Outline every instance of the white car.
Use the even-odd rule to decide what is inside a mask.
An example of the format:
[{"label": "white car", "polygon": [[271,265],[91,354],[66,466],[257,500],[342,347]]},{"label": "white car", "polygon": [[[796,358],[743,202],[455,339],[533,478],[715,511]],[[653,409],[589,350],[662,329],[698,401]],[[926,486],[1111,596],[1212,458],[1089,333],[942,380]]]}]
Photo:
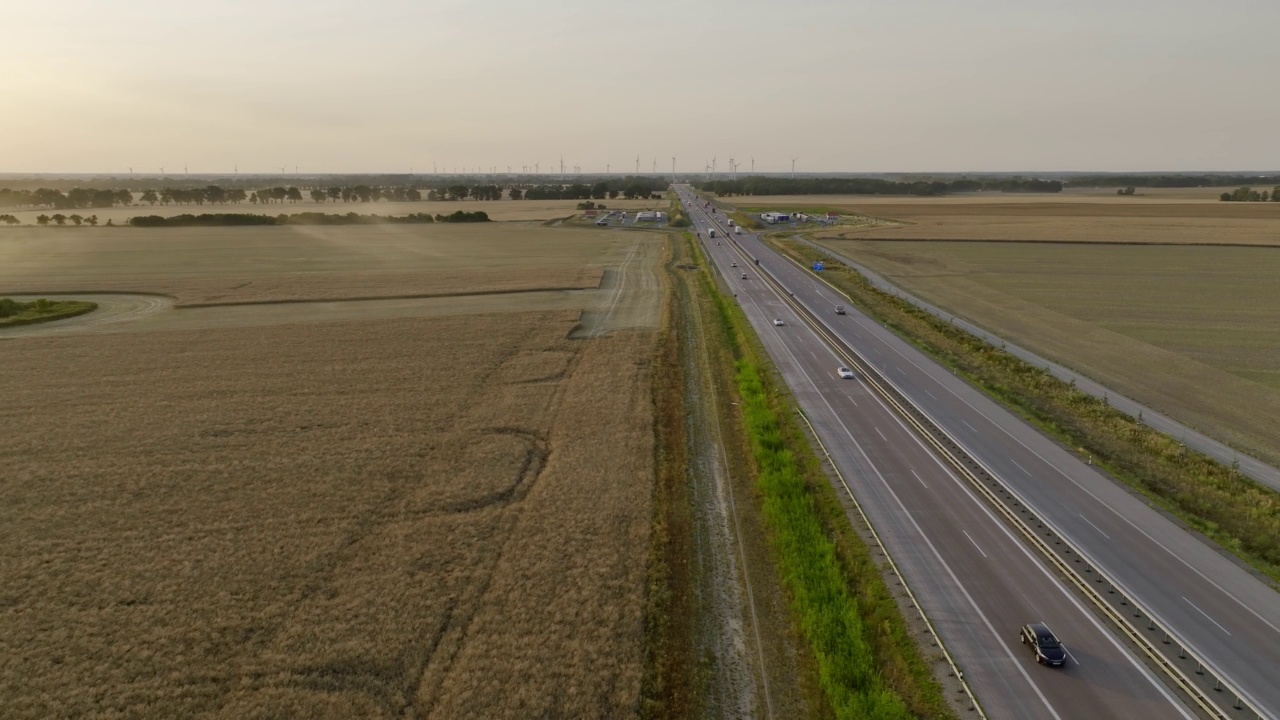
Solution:
[{"label": "white car", "polygon": [[837,369],[838,376],[842,379],[853,379],[854,375],[853,371],[847,367],[842,366]]},{"label": "white car", "polygon": [[779,318],[778,318],[773,321],[774,326],[784,326],[785,324],[783,319]]},{"label": "white car", "polygon": [[736,261],[735,262],[731,262],[731,267],[735,268],[738,267]]}]

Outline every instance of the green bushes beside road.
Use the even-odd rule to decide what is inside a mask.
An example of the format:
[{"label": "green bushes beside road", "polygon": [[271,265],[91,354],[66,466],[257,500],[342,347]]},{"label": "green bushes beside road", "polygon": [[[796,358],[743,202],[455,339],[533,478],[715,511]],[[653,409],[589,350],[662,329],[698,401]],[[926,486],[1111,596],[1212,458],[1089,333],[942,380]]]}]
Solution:
[{"label": "green bushes beside road", "polygon": [[736,356],[736,384],[741,401],[740,412],[757,474],[756,484],[782,581],[799,627],[817,667],[821,688],[836,718],[933,718],[954,717],[918,650],[867,546],[854,532],[835,493],[794,416],[794,408],[769,375],[742,312],[715,287],[708,274],[703,279]]},{"label": "green bushes beside road", "polygon": [[791,241],[780,241],[775,246],[807,266],[819,258],[827,261],[823,277],[844,292],[869,314],[988,393],[1016,411],[1123,482],[1147,496],[1276,581],[1280,581],[1280,494],[1255,482],[1230,467],[1186,447],[1175,438],[1159,432],[1072,385],[899,298],[875,288],[861,274],[810,247]]}]

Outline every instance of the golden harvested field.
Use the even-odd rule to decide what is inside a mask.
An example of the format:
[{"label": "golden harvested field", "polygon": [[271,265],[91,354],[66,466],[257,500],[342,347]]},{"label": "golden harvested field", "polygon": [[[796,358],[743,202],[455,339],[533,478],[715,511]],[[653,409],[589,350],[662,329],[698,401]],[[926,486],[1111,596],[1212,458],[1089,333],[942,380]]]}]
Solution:
[{"label": "golden harvested field", "polygon": [[1273,462],[1280,461],[1280,282],[1280,249],[1233,247],[1161,247],[1002,243],[829,241],[825,243],[913,292],[1039,354],[1075,368],[1111,387],[1229,442],[1249,448]]},{"label": "golden harvested field", "polygon": [[[335,214],[357,213],[401,216],[413,213],[448,214],[460,210],[471,212],[482,209],[493,221],[544,221],[567,217],[577,213],[578,200],[519,200],[477,201],[465,200],[455,202],[421,201],[417,202],[329,203],[304,202],[262,205],[247,203],[219,205],[156,205],[138,204],[128,207],[69,210],[3,210],[19,218],[23,224],[34,226],[38,216],[61,212],[69,216],[73,211],[83,216],[96,215],[103,224],[109,219],[118,224],[126,223],[129,217],[148,215],[171,216],[185,214],[222,213],[291,214],[305,212],[321,212]],[[619,199],[601,201],[610,209],[633,210],[666,208],[667,201],[633,200]]]},{"label": "golden harvested field", "polygon": [[[7,429],[0,455],[0,605],[0,693],[6,717],[442,718],[631,717],[638,712],[654,454],[648,367],[664,291],[658,267],[665,238],[655,234],[561,231],[527,225],[525,234],[498,239],[470,226],[368,249],[365,237],[271,235],[244,229],[199,241],[185,232],[102,236],[99,247],[62,248],[42,271],[50,281],[65,273],[92,284],[94,267],[122,286],[171,283],[179,297],[199,297],[164,273],[189,266],[197,289],[205,279],[287,277],[294,263],[326,279],[317,288],[341,295],[347,267],[357,276],[389,266],[406,281],[439,268],[481,273],[502,244],[532,270],[597,266],[601,287],[541,303],[553,293],[505,294],[506,308],[490,305],[493,296],[368,301],[160,309],[116,323],[0,340],[0,362],[23,371],[0,375],[0,420]],[[33,267],[34,258],[8,247],[9,257]]]},{"label": "golden harvested field", "polygon": [[226,228],[14,228],[0,233],[0,293],[79,291],[153,292],[175,296],[180,304],[189,304],[445,294],[464,292],[597,287],[602,266],[619,261],[635,240],[634,234],[592,230],[549,228],[534,224],[434,224],[373,226]]},{"label": "golden harvested field", "polygon": [[1175,193],[1155,194],[1149,197],[1110,197],[1073,193],[1058,195],[979,194],[938,198],[828,196],[752,197],[726,199],[742,207],[777,207],[781,209],[837,208],[844,212],[896,221],[888,225],[839,226],[813,233],[821,238],[863,238],[909,240],[973,240],[1280,245],[1280,203],[1227,203]]}]

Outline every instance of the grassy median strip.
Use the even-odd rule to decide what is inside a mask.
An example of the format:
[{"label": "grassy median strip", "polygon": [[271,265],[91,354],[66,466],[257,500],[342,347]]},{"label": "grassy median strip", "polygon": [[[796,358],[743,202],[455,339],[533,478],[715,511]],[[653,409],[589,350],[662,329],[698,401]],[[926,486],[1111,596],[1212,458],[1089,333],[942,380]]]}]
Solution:
[{"label": "grassy median strip", "polygon": [[1187,448],[1174,437],[1163,434],[1064,381],[903,300],[875,288],[859,273],[810,247],[783,239],[774,245],[806,266],[820,258],[827,260],[824,278],[850,296],[867,313],[986,392],[1110,473],[1274,580],[1280,582],[1280,494],[1239,473],[1238,469]]},{"label": "grassy median strip", "polygon": [[790,398],[765,369],[766,361],[741,310],[717,289],[709,274],[704,272],[704,287],[716,306],[726,341],[733,345],[742,424],[747,435],[757,475],[756,484],[784,587],[788,593],[796,622],[815,659],[820,685],[836,718],[954,717],[905,626],[904,621],[867,548],[857,537],[796,420]]},{"label": "grassy median strip", "polygon": [[68,318],[88,313],[98,307],[96,303],[80,301],[60,301],[41,299],[28,302],[16,301],[10,298],[0,298],[0,327],[8,327],[33,324]]}]

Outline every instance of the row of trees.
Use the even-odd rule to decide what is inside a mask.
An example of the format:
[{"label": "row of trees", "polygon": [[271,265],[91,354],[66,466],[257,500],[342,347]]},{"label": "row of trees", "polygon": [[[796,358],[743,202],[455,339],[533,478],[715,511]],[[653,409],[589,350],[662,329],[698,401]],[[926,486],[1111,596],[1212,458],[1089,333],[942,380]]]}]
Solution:
[{"label": "row of trees", "polygon": [[1058,193],[1063,189],[1061,181],[1016,177],[980,178],[963,178],[945,181],[897,181],[873,178],[801,178],[752,176],[741,180],[714,180],[695,184],[699,189],[722,196],[735,195],[808,195],[822,194],[845,195],[905,195],[932,196],[963,192],[989,191],[1014,192]]},{"label": "row of trees", "polygon": [[65,193],[52,188],[38,188],[34,190],[0,188],[0,207],[44,207],[56,209],[109,208],[119,205],[130,205],[133,201],[133,195],[128,189],[96,189],[74,188]]},{"label": "row of trees", "polygon": [[[277,186],[255,190],[224,186],[147,188],[137,197],[136,202],[151,205],[221,205],[248,202],[253,204],[296,203],[304,201],[304,190],[313,202],[416,202],[425,199],[421,188],[401,185],[377,185],[357,184],[306,188],[295,186]],[[515,200],[572,199],[576,200],[653,197],[666,189],[666,181],[658,178],[626,177],[600,181],[590,185],[582,183],[525,185],[457,184],[432,188],[426,194],[427,200],[500,200],[505,196]],[[24,207],[61,209],[102,208],[134,205],[136,199],[130,189],[96,189],[74,188],[66,192],[50,188],[31,189],[0,189],[0,207]]]},{"label": "row of trees", "polygon": [[155,215],[132,217],[129,222],[130,226],[148,228],[179,227],[301,225],[401,224],[490,222],[488,214],[482,211],[469,212],[460,210],[447,215],[443,214],[413,213],[402,216],[386,216],[354,213],[336,214],[312,212],[272,215],[245,213],[185,214],[167,217]]},{"label": "row of trees", "polygon": [[1225,192],[1220,195],[1220,201],[1249,202],[1280,202],[1280,185],[1276,185],[1271,191],[1257,191],[1247,186],[1241,187],[1230,193]]},{"label": "row of trees", "polygon": [[[65,215],[61,213],[56,213],[52,215],[41,215],[37,217],[37,224],[43,226],[49,225],[51,221],[57,225],[65,225],[68,219],[75,225],[87,224],[91,226],[96,226],[99,222],[96,215],[91,215],[87,217],[77,214]],[[0,220],[7,218],[11,218],[14,216],[2,216]],[[19,222],[14,217],[12,224]]]},{"label": "row of trees", "polygon": [[1262,185],[1273,185],[1280,184],[1280,175],[1203,174],[1189,175],[1177,174],[1112,175],[1086,175],[1068,178],[1066,182],[1067,187],[1091,187],[1130,186],[1156,188],[1179,188],[1212,187],[1255,184]]}]

